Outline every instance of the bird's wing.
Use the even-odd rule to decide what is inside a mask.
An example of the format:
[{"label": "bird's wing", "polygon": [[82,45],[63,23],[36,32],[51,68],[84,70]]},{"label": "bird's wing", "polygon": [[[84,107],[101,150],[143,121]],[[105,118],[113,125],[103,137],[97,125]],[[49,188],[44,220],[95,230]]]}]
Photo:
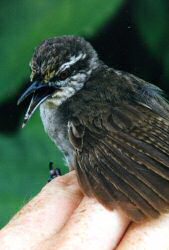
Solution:
[{"label": "bird's wing", "polygon": [[115,207],[120,207],[133,221],[140,221],[146,218],[156,218],[161,212],[165,212],[169,207],[169,122],[153,112],[148,108],[140,105],[135,106],[125,105],[127,106],[116,107],[108,110],[104,113],[97,115],[91,119],[84,117],[76,118],[69,122],[69,137],[71,142],[75,149],[75,166],[80,184],[85,194],[96,197],[102,204],[111,209]]}]

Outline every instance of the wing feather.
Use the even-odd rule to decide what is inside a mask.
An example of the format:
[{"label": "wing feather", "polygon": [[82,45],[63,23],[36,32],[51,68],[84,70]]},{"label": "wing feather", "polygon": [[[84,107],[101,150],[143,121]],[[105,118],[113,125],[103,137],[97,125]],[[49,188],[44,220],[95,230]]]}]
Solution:
[{"label": "wing feather", "polygon": [[[121,162],[117,163],[117,159],[115,155],[114,157],[111,152],[109,152],[110,156],[110,158],[105,158],[104,149],[103,147],[102,150],[100,153],[101,156],[104,157],[104,160],[107,164],[107,169],[109,166],[110,172],[111,172],[113,168],[114,171],[113,172],[123,181],[129,186],[144,200],[141,204],[144,205],[143,203],[146,202],[146,205],[149,205],[148,204],[154,208],[158,211],[161,211],[162,207],[163,208],[165,212],[165,207],[167,207],[167,205],[165,201],[152,189],[141,180],[133,173],[132,173],[127,169],[123,167],[126,164]],[[152,214],[152,212],[149,207],[148,212],[150,212],[150,218]],[[138,208],[140,205],[140,204],[138,204]],[[112,166],[111,168],[111,164],[113,164]],[[120,167],[120,172],[119,170]]]},{"label": "wing feather", "polygon": [[[117,107],[113,109],[107,109],[107,113],[99,114],[92,119],[87,119],[86,116],[80,118],[78,125],[72,122],[70,131],[71,143],[76,149],[76,161],[75,166],[80,185],[87,195],[96,197],[102,204],[111,209],[115,207],[120,207],[133,221],[139,221],[147,218],[154,218],[158,217],[160,213],[168,211],[169,207],[169,122],[155,113],[147,107],[138,106],[137,108],[128,105],[125,107]],[[78,136],[78,126],[83,132],[83,136]]]}]

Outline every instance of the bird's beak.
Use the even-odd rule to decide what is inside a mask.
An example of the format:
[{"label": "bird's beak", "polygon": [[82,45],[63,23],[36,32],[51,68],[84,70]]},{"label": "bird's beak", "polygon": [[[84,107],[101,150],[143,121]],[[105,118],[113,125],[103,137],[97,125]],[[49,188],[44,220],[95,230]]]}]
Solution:
[{"label": "bird's beak", "polygon": [[32,97],[23,121],[22,127],[24,127],[35,111],[39,106],[41,104],[48,98],[52,95],[52,93],[58,89],[60,88],[54,85],[50,85],[45,83],[37,82],[35,82],[22,94],[17,103],[18,105],[25,100],[28,96],[32,95]]}]

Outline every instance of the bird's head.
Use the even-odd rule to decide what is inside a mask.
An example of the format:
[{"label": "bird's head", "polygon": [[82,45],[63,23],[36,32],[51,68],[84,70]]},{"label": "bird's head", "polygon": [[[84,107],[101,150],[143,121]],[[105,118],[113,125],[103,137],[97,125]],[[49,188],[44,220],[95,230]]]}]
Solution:
[{"label": "bird's head", "polygon": [[32,98],[26,113],[25,116],[23,125],[25,125],[39,105],[45,102],[51,103],[56,106],[60,105],[66,100],[72,96],[83,87],[90,76],[93,70],[97,68],[99,64],[99,60],[97,54],[90,44],[80,37],[70,36],[63,36],[61,37],[57,37],[46,40],[36,49],[32,58],[30,65],[32,71],[31,76],[31,84],[29,88],[25,91],[18,101],[18,105],[28,96],[32,95]]}]

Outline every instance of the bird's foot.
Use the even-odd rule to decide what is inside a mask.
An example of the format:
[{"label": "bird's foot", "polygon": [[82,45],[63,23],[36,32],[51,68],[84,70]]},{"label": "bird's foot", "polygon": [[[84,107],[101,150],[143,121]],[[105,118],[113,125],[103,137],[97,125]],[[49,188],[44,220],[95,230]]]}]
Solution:
[{"label": "bird's foot", "polygon": [[58,168],[54,168],[53,163],[54,162],[50,162],[49,165],[49,177],[48,182],[49,182],[53,179],[59,176],[61,176],[61,170]]}]

